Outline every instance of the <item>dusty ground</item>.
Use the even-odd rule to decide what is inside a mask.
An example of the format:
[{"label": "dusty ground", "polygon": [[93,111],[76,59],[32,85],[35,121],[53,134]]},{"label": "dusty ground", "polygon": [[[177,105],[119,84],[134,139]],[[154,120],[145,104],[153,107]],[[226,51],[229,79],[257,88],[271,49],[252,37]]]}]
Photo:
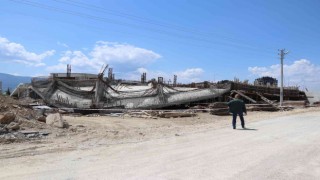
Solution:
[{"label": "dusty ground", "polygon": [[[46,138],[19,143],[3,144],[0,147],[0,159],[15,158],[23,156],[32,156],[42,154],[90,149],[103,146],[111,146],[117,144],[138,143],[136,142],[148,141],[156,139],[163,139],[177,136],[181,136],[208,131],[214,131],[223,127],[231,127],[231,116],[214,116],[207,113],[198,113],[198,116],[185,118],[173,118],[167,119],[163,118],[153,119],[147,119],[127,117],[112,117],[106,116],[92,117],[80,116],[82,117],[67,116],[63,116],[71,126],[70,126],[69,130],[55,130]],[[293,111],[275,112],[249,112],[245,119],[247,125],[250,129],[250,123],[258,121],[265,120],[277,117],[283,117],[298,114],[305,114],[319,111],[319,108],[308,108],[306,109],[294,109]],[[238,127],[240,127],[240,122],[237,123]]]},{"label": "dusty ground", "polygon": [[283,112],[270,113],[266,112],[254,112],[246,116],[248,130],[232,130],[230,123],[230,117],[219,117],[201,113],[198,118],[166,119],[141,119],[101,117],[66,117],[72,126],[83,125],[74,133],[56,138],[50,137],[37,143],[33,142],[1,146],[1,179],[247,179],[318,179],[320,175],[319,166],[320,155],[319,132],[320,121],[319,120],[320,112],[318,108],[312,108]]}]

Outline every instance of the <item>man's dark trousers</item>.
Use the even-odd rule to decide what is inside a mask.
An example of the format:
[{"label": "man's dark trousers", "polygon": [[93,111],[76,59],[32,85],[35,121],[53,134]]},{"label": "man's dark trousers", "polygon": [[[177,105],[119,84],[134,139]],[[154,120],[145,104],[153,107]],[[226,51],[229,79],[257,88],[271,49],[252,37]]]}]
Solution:
[{"label": "man's dark trousers", "polygon": [[242,111],[241,113],[233,113],[233,119],[232,123],[234,130],[236,127],[236,121],[237,115],[239,115],[241,122],[242,129],[243,128],[245,128],[245,124],[243,116],[243,115]]}]

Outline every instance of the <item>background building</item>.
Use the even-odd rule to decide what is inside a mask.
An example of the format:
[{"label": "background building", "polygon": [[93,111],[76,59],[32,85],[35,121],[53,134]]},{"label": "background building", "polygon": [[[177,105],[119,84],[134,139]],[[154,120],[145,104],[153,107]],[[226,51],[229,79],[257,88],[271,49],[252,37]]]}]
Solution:
[{"label": "background building", "polygon": [[259,78],[258,78],[254,81],[254,85],[262,86],[273,87],[278,87],[278,80],[274,78],[267,76]]}]

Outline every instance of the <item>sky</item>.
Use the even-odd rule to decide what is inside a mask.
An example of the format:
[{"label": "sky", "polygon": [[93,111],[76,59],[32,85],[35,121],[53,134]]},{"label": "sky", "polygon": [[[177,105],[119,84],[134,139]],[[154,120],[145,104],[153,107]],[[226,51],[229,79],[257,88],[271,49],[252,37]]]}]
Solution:
[{"label": "sky", "polygon": [[200,82],[205,80],[215,82],[221,80],[233,80],[235,77],[252,83],[258,77],[269,76],[279,79],[280,75],[280,62],[278,49],[285,49],[289,52],[284,58],[284,86],[298,86],[303,90],[315,92],[320,92],[320,48],[319,44],[320,34],[320,1],[316,0],[244,0],[152,0],[40,0],[0,0],[0,72],[16,75],[27,76],[47,76],[53,72],[66,72],[67,63],[72,65],[72,72],[99,73],[103,64],[113,68],[116,78],[138,80],[143,72],[147,72],[147,79],[162,77],[167,81],[173,81],[173,75],[177,75],[180,83]]}]

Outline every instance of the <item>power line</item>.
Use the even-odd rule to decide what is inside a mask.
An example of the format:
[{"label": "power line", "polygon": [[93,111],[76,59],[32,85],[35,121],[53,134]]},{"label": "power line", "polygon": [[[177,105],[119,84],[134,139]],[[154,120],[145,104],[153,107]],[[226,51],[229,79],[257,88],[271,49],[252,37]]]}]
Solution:
[{"label": "power line", "polygon": [[[14,0],[10,0],[17,3],[19,3],[24,4],[36,7],[58,12],[72,15],[93,20],[109,23],[136,28],[141,28],[138,26],[126,23],[116,21],[105,18],[90,15],[73,11],[63,9],[51,6],[46,5],[39,3],[26,0],[24,1]],[[236,47],[248,48],[256,50],[260,49],[253,46],[241,44],[239,44],[235,42],[230,41],[226,43],[224,42],[211,41],[206,39],[194,37],[195,36],[181,36],[180,34],[170,33],[172,32],[162,31],[157,29],[149,28],[148,27],[144,29],[146,29],[150,31],[158,33],[176,37],[183,38],[191,39],[193,40],[200,41],[212,44],[217,44]]]},{"label": "power line", "polygon": [[[202,31],[200,30],[188,27],[166,23],[156,21],[143,17],[130,14],[121,12],[114,11],[112,10],[97,6],[86,3],[76,1],[72,0],[68,0],[64,1],[60,0],[52,0],[54,1],[79,7],[86,9],[91,9],[97,11],[103,12],[109,14],[115,15],[120,17],[124,17],[133,20],[137,20],[144,23],[147,23],[176,30],[197,35],[206,36],[204,37],[209,37],[213,34],[219,35],[219,38],[223,38],[223,39],[236,41],[242,43],[241,40],[231,37],[230,37],[215,33]],[[263,49],[268,49],[272,51],[273,54],[276,49],[277,48],[265,48]]]},{"label": "power line", "polygon": [[77,2],[72,0],[60,1],[62,0],[52,0],[54,1],[65,4],[67,4],[79,7],[86,9],[98,10],[98,11],[106,13],[120,17],[129,18],[127,19],[135,20],[141,22],[164,27],[174,29],[185,32],[191,32],[195,33],[195,32],[199,33],[199,31],[193,30],[186,30],[186,27],[179,26],[172,24],[158,22],[147,18],[134,15],[125,13],[119,12],[104,8],[89,4],[81,2]]},{"label": "power line", "polygon": [[[206,32],[196,29],[179,25],[157,21],[147,18],[130,14],[116,11],[97,6],[90,4],[72,0],[60,1],[62,0],[52,0],[60,3],[67,4],[79,7],[86,9],[90,9],[113,15],[120,17],[123,17],[132,20],[138,21],[144,23],[150,24],[172,29],[184,32],[191,33],[195,33],[199,35],[203,35],[207,36],[213,34],[212,32]],[[237,39],[225,36],[219,34],[220,37],[223,37],[232,40],[237,40]]]},{"label": "power line", "polygon": [[[46,17],[42,16],[36,16],[29,14],[18,12],[12,12],[23,16],[29,16],[31,17],[44,19],[48,21],[56,21],[60,23],[71,24],[76,26],[80,28],[87,27],[93,28],[89,31],[104,32],[105,32],[105,28],[103,28],[86,24],[83,24],[75,23],[71,21],[67,21],[64,19],[62,20],[50,19]],[[208,49],[212,49],[212,47],[211,46],[207,46],[203,44],[199,44],[191,43],[187,41],[184,41],[185,39],[178,40],[168,39],[167,38],[166,42],[169,42],[182,45],[187,45],[195,47],[205,48]],[[265,53],[264,57],[265,56],[269,56],[275,59],[277,58],[272,54],[264,51],[258,52],[257,50],[247,49],[243,49],[246,51],[253,53],[257,53],[262,54],[260,53]],[[156,40],[162,40],[162,38],[151,36],[144,34],[142,35],[139,36],[139,37],[151,39]],[[138,36],[137,35],[129,32],[126,32],[119,30],[116,31],[112,33],[118,33],[128,35],[134,37]],[[229,48],[229,45],[225,44],[224,43],[223,46],[228,46]],[[176,53],[172,51],[171,53]],[[222,44],[218,44],[218,45],[222,45]]]}]

